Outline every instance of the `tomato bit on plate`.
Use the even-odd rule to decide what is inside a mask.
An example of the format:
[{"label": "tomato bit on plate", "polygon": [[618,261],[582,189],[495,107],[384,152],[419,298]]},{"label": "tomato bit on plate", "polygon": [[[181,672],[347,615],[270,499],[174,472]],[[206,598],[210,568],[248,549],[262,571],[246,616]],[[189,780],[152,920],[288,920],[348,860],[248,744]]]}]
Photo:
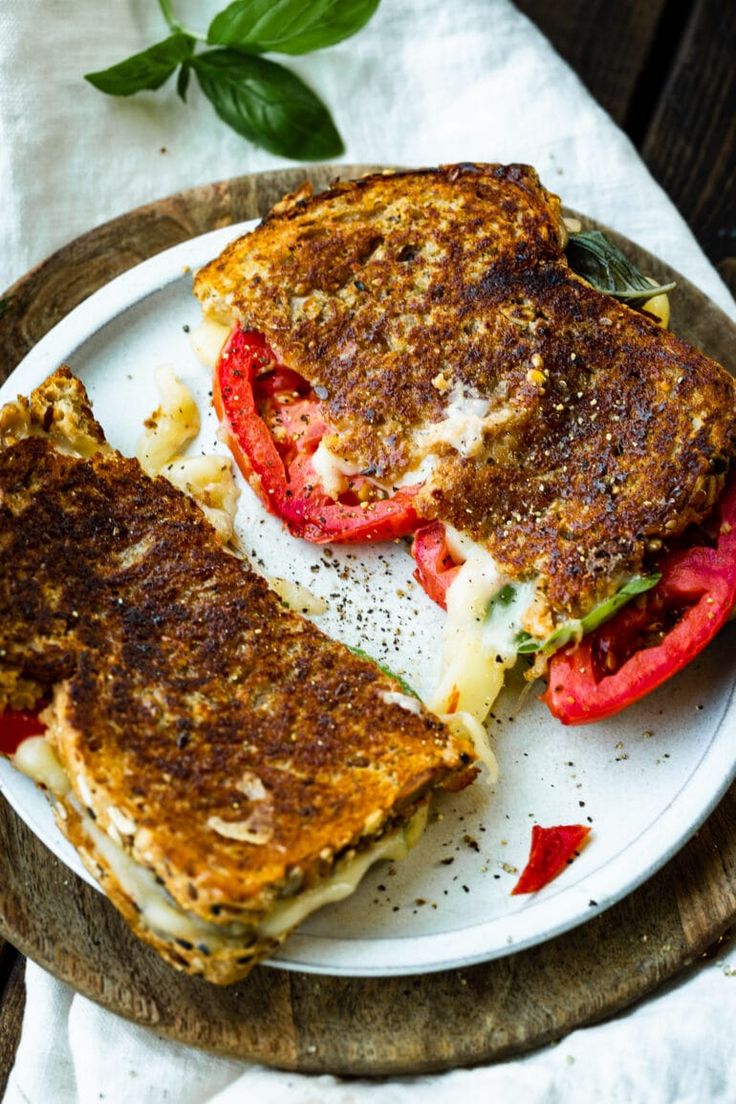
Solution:
[{"label": "tomato bit on plate", "polygon": [[535,824],[532,828],[532,840],[529,860],[512,891],[512,895],[536,892],[540,890],[556,877],[574,857],[589,835],[591,828],[581,825],[564,825],[545,828]]}]

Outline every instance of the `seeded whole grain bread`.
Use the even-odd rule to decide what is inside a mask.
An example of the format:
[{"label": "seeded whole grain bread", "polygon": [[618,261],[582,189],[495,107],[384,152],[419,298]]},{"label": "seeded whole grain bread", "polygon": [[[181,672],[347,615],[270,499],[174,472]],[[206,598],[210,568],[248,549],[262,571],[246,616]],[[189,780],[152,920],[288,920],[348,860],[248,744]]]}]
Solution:
[{"label": "seeded whole grain bread", "polygon": [[[421,516],[449,523],[485,544],[507,575],[519,579],[537,577],[548,622],[580,615],[646,566],[648,554],[704,516],[720,493],[736,443],[736,385],[721,367],[648,317],[595,290],[569,269],[564,252],[566,236],[558,198],[542,188],[534,169],[521,165],[467,164],[365,177],[312,196],[307,186],[275,207],[256,230],[232,244],[197,275],[194,288],[207,314],[263,333],[281,361],[315,385],[329,429],[325,442],[337,455],[380,479],[396,481],[417,466],[428,449],[439,459],[414,502]],[[484,427],[472,448],[459,449],[434,431],[460,407],[484,399]]]},{"label": "seeded whole grain bread", "polygon": [[[0,413],[0,708],[45,705],[46,735],[72,786],[58,798],[59,824],[136,933],[176,967],[224,984],[240,978],[284,938],[258,930],[277,904],[320,885],[341,862],[406,824],[436,786],[460,787],[475,776],[473,748],[402,692],[398,683],[282,605],[263,579],[221,547],[198,505],[161,478],[149,479],[137,463],[108,448],[79,381],[63,368],[28,399],[7,405]],[[156,898],[147,910],[131,889],[131,871],[120,863],[120,851],[140,869]],[[161,908],[186,917],[156,925]]]}]

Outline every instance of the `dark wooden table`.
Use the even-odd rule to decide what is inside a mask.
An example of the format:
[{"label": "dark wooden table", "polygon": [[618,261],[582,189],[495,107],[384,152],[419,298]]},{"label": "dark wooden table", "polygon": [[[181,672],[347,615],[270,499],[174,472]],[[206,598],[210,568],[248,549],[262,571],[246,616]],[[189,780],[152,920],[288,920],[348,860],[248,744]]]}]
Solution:
[{"label": "dark wooden table", "polygon": [[706,252],[734,293],[736,280],[736,4],[722,0],[567,0],[563,3],[550,3],[543,0],[517,0],[517,4],[546,34],[563,57],[571,64],[593,95],[629,135],[652,172],[676,204]]},{"label": "dark wooden table", "polygon": [[[517,0],[517,4],[544,32],[598,100],[629,135],[653,173],[673,199],[730,288],[736,293],[736,24],[736,5],[718,0],[570,0],[561,5],[542,0]],[[0,1094],[2,1098],[19,1037],[24,1001],[22,956],[0,939]]]}]

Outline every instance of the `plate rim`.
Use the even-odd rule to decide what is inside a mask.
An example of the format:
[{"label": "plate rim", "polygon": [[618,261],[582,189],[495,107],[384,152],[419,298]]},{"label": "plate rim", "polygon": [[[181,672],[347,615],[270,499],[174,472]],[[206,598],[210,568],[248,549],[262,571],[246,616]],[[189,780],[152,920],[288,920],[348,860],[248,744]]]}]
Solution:
[{"label": "plate rim", "polygon": [[[245,984],[222,990],[169,970],[131,934],[110,903],[79,881],[71,911],[48,913],[68,884],[67,872],[2,800],[0,805],[0,933],[55,976],[114,1013],[176,1042],[304,1073],[373,1076],[419,1074],[507,1058],[562,1038],[569,1031],[616,1014],[685,970],[719,940],[736,919],[736,892],[723,873],[736,867],[736,786],[732,786],[705,824],[664,869],[602,916],[534,949],[462,971],[420,975],[413,979],[340,979],[257,968]],[[262,215],[274,199],[311,177],[319,189],[335,178],[380,170],[376,165],[329,165],[270,170],[193,188],[129,211],[70,242],[13,284],[13,300],[0,318],[0,379],[4,379],[29,347],[98,283],[102,275],[127,267],[132,256],[148,256],[167,243],[251,214]],[[735,325],[727,315],[684,277],[611,228],[590,220],[620,244],[645,256],[653,274],[669,272],[677,276],[702,324],[698,343],[732,369]],[[102,922],[93,941],[87,917],[102,906]],[[437,1022],[453,1022],[460,1029],[450,1033],[436,1031]],[[65,947],[71,924],[76,937]],[[545,1015],[534,1011],[541,1001]]]},{"label": "plate rim", "polygon": [[[536,897],[526,909],[451,933],[450,938],[459,936],[468,948],[465,954],[439,958],[434,950],[447,942],[448,932],[411,936],[410,943],[416,954],[403,961],[389,952],[390,963],[374,966],[370,961],[370,950],[377,942],[386,945],[397,943],[408,947],[409,937],[346,939],[347,949],[336,961],[320,954],[317,948],[331,942],[334,955],[335,939],[296,931],[268,965],[281,969],[344,977],[385,977],[457,969],[518,953],[554,939],[611,907],[657,873],[703,824],[725,793],[736,773],[736,752],[730,760],[722,746],[712,748],[724,726],[736,713],[734,703],[735,679],[722,714],[711,733],[707,747],[679,791],[669,801],[663,814],[623,850],[590,873],[540,899]],[[61,319],[30,351],[0,387],[1,402],[19,387],[25,393],[42,381],[62,359],[120,316],[206,262],[230,241],[252,229],[258,220],[248,219],[191,237],[140,262],[106,283]],[[601,883],[605,875],[624,870],[631,846],[639,853],[643,843],[646,859],[633,879],[620,876],[615,891],[606,893]],[[727,768],[716,773],[720,781],[703,805],[691,798],[695,781],[707,776],[714,766]],[[500,931],[506,942],[497,942],[493,950],[484,945],[489,931]],[[555,916],[554,922],[541,930],[535,921],[541,912]],[[662,825],[673,828],[664,849],[655,842],[663,834]],[[581,895],[597,903],[590,913],[579,901]],[[676,828],[683,811],[690,809],[685,827]],[[66,854],[51,845],[52,852],[66,865]],[[20,816],[25,817],[2,786],[3,794]],[[90,877],[84,879],[102,893]],[[581,216],[587,226],[594,221]],[[351,953],[359,962],[350,962]]]}]

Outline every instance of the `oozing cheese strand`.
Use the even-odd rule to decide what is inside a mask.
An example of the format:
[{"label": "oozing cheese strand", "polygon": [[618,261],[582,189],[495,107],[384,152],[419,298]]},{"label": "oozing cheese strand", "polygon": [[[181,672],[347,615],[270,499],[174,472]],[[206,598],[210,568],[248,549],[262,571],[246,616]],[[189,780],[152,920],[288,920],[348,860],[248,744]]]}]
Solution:
[{"label": "oozing cheese strand", "polygon": [[403,858],[414,845],[423,831],[427,821],[428,805],[424,804],[404,828],[385,837],[341,864],[336,869],[324,882],[293,897],[279,902],[262,921],[259,927],[259,935],[277,937],[295,927],[308,915],[327,904],[335,903],[353,894],[369,867],[379,860],[397,861]]},{"label": "oozing cheese strand", "polygon": [[531,582],[515,585],[509,602],[490,604],[510,581],[502,573],[490,553],[480,545],[448,526],[446,536],[449,550],[458,559],[464,560],[446,595],[447,619],[444,629],[444,671],[439,685],[429,703],[430,709],[441,714],[466,712],[480,722],[484,721],[503,685],[505,673],[516,661],[516,640],[524,613],[534,597],[535,585]]}]

